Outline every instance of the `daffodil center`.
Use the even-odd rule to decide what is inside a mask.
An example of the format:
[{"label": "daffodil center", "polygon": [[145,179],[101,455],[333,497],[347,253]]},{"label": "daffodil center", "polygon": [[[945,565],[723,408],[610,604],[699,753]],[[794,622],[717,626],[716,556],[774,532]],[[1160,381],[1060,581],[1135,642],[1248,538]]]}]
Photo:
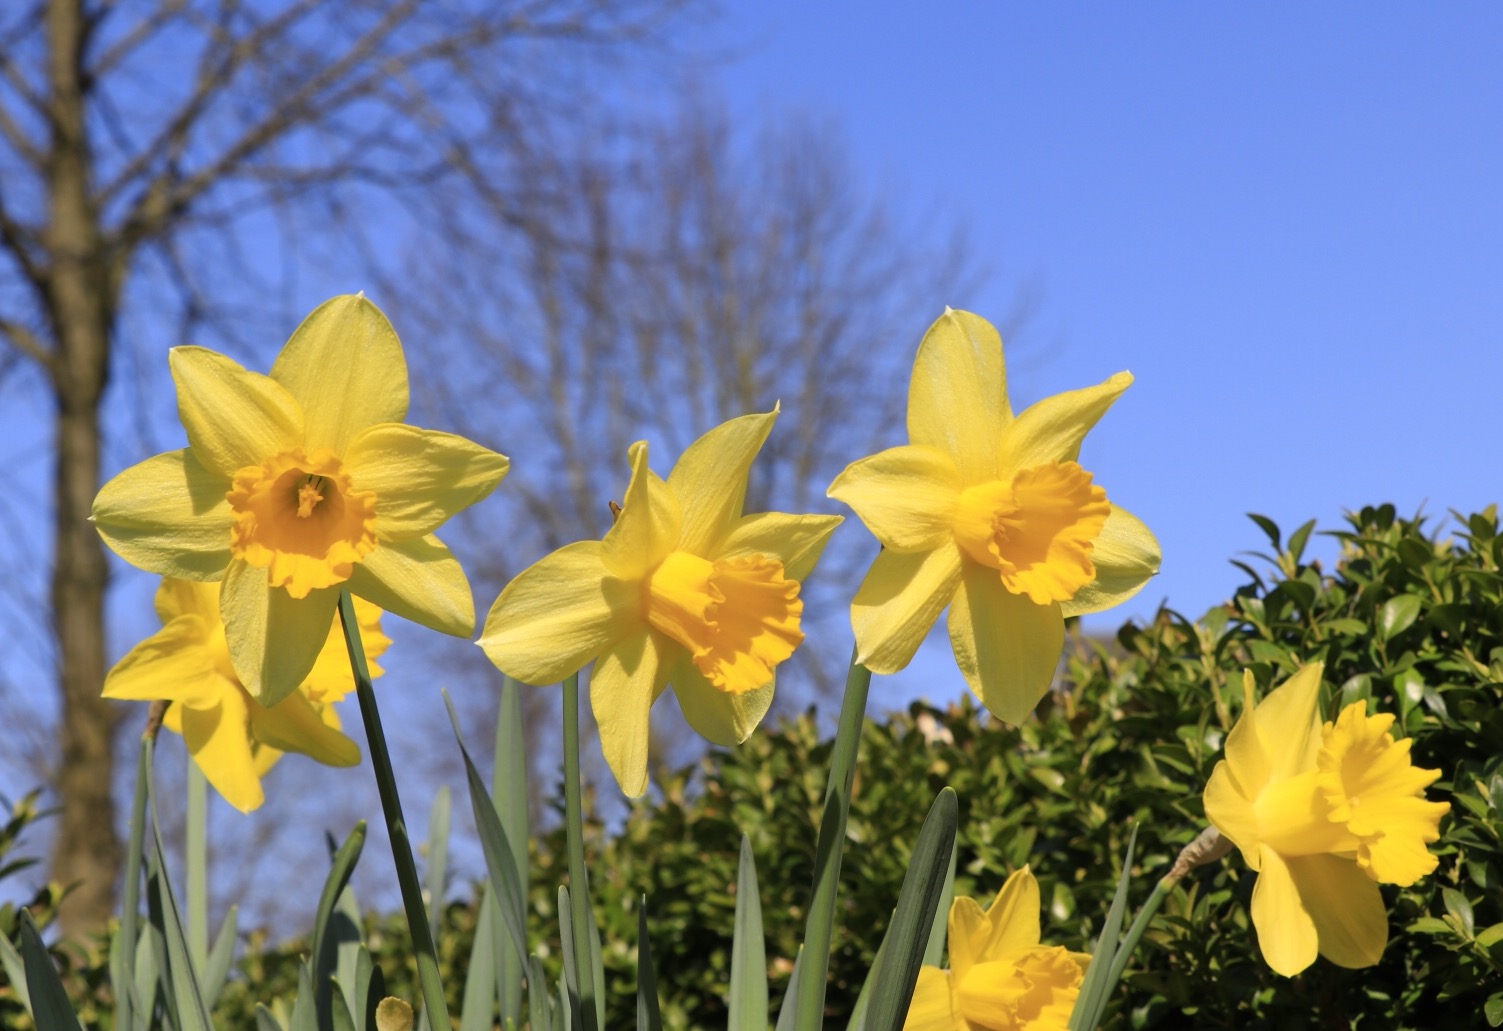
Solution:
[{"label": "daffodil center", "polygon": [[355,490],[339,459],[329,448],[307,453],[301,448],[279,454],[258,465],[239,469],[227,497],[236,518],[231,531],[231,553],[254,567],[268,569],[268,584],[285,588],[294,598],[305,598],[311,590],[332,586],[350,578],[354,565],[376,548],[375,517],[376,496],[372,492]]},{"label": "daffodil center", "polygon": [[1411,739],[1395,740],[1390,730],[1395,718],[1390,714],[1366,715],[1366,701],[1349,704],[1334,723],[1326,723],[1314,777],[1331,822],[1341,825],[1356,840],[1357,863],[1378,882],[1410,884],[1438,865],[1425,843],[1437,839],[1439,819],[1447,805],[1424,801],[1423,790],[1439,776],[1439,771],[1415,768],[1410,759]]},{"label": "daffodil center", "polygon": [[753,691],[772,681],[775,667],[790,656],[803,640],[800,624],[802,605],[799,582],[785,578],[782,564],[760,555],[710,561],[683,551],[671,552],[645,582],[647,620],[652,627],[687,648],[697,669],[717,688],[733,695]]},{"label": "daffodil center", "polygon": [[1091,475],[1074,462],[1053,462],[1020,470],[1010,481],[995,481],[971,486],[961,493],[955,516],[954,531],[957,542],[977,562],[999,570],[1004,585],[1011,593],[1027,595],[1033,603],[1042,605],[1072,599],[1078,590],[1096,577],[1091,553],[1111,511],[1104,489],[1093,485]]},{"label": "daffodil center", "polygon": [[959,1014],[973,1026],[991,1031],[1011,1031],[1022,1028],[1065,1026],[1082,982],[1082,969],[1063,947],[1038,946],[1020,951],[1003,959],[972,964],[958,984],[955,996]]}]

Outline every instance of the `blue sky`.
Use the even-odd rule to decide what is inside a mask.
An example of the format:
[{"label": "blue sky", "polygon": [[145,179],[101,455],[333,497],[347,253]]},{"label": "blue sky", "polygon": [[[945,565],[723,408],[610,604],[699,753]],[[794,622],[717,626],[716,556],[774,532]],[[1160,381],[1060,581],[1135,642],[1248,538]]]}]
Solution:
[{"label": "blue sky", "polygon": [[[898,214],[963,219],[992,279],[974,296],[934,297],[932,309],[914,312],[909,338],[872,344],[910,351],[945,303],[1000,318],[1023,282],[1037,285],[1042,306],[1015,349],[1011,381],[1015,407],[1131,369],[1138,380],[1087,441],[1082,459],[1114,501],[1138,513],[1161,538],[1164,570],[1132,604],[1090,621],[1098,631],[1151,614],[1162,599],[1192,617],[1227,597],[1242,579],[1227,560],[1264,542],[1244,512],[1265,512],[1289,530],[1310,518],[1335,528],[1344,510],[1390,500],[1404,512],[1478,509],[1499,497],[1496,412],[1503,367],[1503,6],[1479,4],[1234,4],[808,3],[731,3],[713,36],[737,56],[707,74],[748,123],[805,115],[842,133],[861,182],[890,199]],[[942,628],[907,675],[873,689],[874,713],[921,692],[943,702],[961,690]],[[20,432],[0,447],[5,465],[43,484],[44,442]],[[10,394],[0,420],[40,427],[48,417],[47,399]],[[114,595],[112,611],[146,600],[154,584],[140,577]],[[0,501],[0,532],[12,533],[28,504]],[[15,613],[0,613],[24,650],[35,643]],[[425,677],[392,664],[392,681],[424,688]],[[133,423],[120,434],[151,437]],[[285,784],[309,772],[288,767]]]},{"label": "blue sky", "polygon": [[1262,511],[1290,530],[1310,517],[1334,527],[1344,510],[1389,500],[1406,512],[1478,508],[1498,498],[1495,398],[1503,373],[1503,7],[1483,5],[1299,4],[924,4],[813,4],[779,1],[733,6],[724,37],[746,48],[722,76],[731,102],[748,116],[774,110],[833,117],[845,132],[858,168],[912,207],[962,215],[994,278],[976,297],[935,298],[935,312],[915,312],[912,346],[942,303],[1000,315],[1019,281],[1039,284],[1043,305],[1020,345],[1012,389],[1016,405],[1129,368],[1138,380],[1088,440],[1083,458],[1113,499],[1140,514],[1162,539],[1164,571],[1129,608],[1098,618],[1098,627],[1151,613],[1162,598],[1193,617],[1224,598],[1241,582],[1227,558],[1264,542],[1243,512]]}]

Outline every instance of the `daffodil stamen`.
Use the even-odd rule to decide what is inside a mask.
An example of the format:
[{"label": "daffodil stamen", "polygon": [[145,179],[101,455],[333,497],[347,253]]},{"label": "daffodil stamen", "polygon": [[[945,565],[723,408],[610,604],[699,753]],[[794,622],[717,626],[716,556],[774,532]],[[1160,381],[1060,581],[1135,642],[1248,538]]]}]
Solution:
[{"label": "daffodil stamen", "polygon": [[312,515],[314,507],[324,500],[324,496],[318,491],[323,482],[322,477],[309,476],[304,483],[298,490],[298,500],[297,517],[306,519]]},{"label": "daffodil stamen", "polygon": [[301,448],[277,454],[263,463],[238,470],[227,498],[236,520],[231,529],[231,554],[254,567],[269,569],[268,582],[271,587],[284,587],[293,598],[304,598],[314,589],[329,587],[349,579],[353,566],[377,547],[375,522],[376,498],[373,492],[356,490],[340,459],[328,448],[307,453]]},{"label": "daffodil stamen", "polygon": [[802,608],[798,582],[786,579],[781,563],[760,555],[712,561],[680,551],[670,553],[646,582],[646,609],[648,624],[688,649],[696,667],[717,689],[737,695],[758,689],[771,681],[775,667],[790,656],[804,638],[799,626]]},{"label": "daffodil stamen", "polygon": [[954,520],[955,541],[977,562],[998,570],[1008,591],[1026,596],[1035,604],[1045,605],[1069,600],[1096,576],[1092,555],[1094,540],[1100,535],[1111,510],[1104,489],[1093,484],[1091,475],[1076,462],[1052,462],[1020,470],[1010,481],[993,481],[972,486],[960,492]]}]

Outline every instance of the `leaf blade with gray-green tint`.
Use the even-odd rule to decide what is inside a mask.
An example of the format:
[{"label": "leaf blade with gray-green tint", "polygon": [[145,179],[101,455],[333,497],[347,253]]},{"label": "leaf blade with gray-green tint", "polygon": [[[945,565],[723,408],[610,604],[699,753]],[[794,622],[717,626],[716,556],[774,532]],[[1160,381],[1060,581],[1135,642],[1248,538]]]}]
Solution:
[{"label": "leaf blade with gray-green tint", "polygon": [[1069,1031],[1094,1031],[1105,1010],[1111,990],[1110,970],[1114,963],[1125,911],[1133,855],[1138,827],[1135,823],[1131,831],[1119,883],[1103,929],[1099,937],[1068,1024]]},{"label": "leaf blade with gray-green tint", "polygon": [[206,1001],[212,1009],[224,988],[233,960],[238,921],[238,906],[231,905],[214,943],[208,955],[204,979]]},{"label": "leaf blade with gray-green tint", "polygon": [[19,927],[21,943],[19,950],[25,971],[25,981],[30,1007],[38,1027],[52,1031],[82,1031],[81,1025],[68,998],[66,990],[28,910],[23,908],[20,912]]},{"label": "leaf blade with gray-green tint", "polygon": [[661,1031],[662,1024],[656,979],[652,958],[647,917],[646,894],[639,895],[639,919],[637,1024],[639,1031]]},{"label": "leaf blade with gray-green tint", "polygon": [[749,837],[743,833],[740,846],[730,979],[728,1031],[765,1031],[768,1020],[769,1003],[764,933],[758,881]]},{"label": "leaf blade with gray-green tint", "polygon": [[936,908],[942,893],[958,826],[958,802],[954,790],[946,786],[940,791],[925,820],[903,881],[894,915],[886,936],[887,944],[865,1020],[866,1031],[899,1031],[904,1022],[928,942]]},{"label": "leaf blade with gray-green tint", "polygon": [[312,965],[310,979],[314,989],[313,999],[319,1023],[326,1025],[329,1019],[333,978],[337,972],[339,938],[348,937],[347,929],[332,926],[340,898],[347,886],[362,852],[367,834],[366,822],[358,822],[332,858],[331,866],[321,891],[313,931],[309,957]]},{"label": "leaf blade with gray-green tint", "polygon": [[171,987],[180,1031],[211,1031],[212,1023],[198,972],[195,968],[166,867],[158,817],[158,798],[154,785],[154,778],[148,772],[148,794],[150,798],[152,841],[153,845],[152,862],[156,876],[157,892],[169,966]]}]

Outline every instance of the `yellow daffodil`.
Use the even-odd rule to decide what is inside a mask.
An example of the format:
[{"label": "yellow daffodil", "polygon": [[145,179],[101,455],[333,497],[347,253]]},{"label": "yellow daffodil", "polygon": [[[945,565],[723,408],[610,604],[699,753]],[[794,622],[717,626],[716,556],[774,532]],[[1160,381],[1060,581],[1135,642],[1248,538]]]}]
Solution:
[{"label": "yellow daffodil", "polygon": [[976,900],[962,896],[954,899],[949,917],[950,970],[922,966],[903,1029],[910,1031],[1064,1031],[1091,957],[1040,944],[1040,889],[1027,865],[1008,878],[990,908],[984,911]]},{"label": "yellow daffodil", "polygon": [[1273,970],[1290,977],[1306,969],[1319,953],[1343,968],[1362,968],[1378,963],[1388,937],[1386,911],[1377,884],[1410,885],[1436,868],[1437,860],[1425,845],[1438,839],[1438,824],[1449,804],[1424,801],[1424,790],[1440,773],[1412,766],[1409,739],[1396,741],[1390,732],[1395,717],[1389,714],[1367,715],[1365,700],[1346,705],[1335,722],[1322,723],[1318,708],[1322,664],[1305,665],[1255,707],[1252,673],[1244,675],[1245,709],[1226,740],[1226,758],[1216,766],[1205,792],[1206,817],[1237,847],[1258,877],[1252,898],[1252,916],[1262,953]]},{"label": "yellow daffodil", "polygon": [[[357,745],[340,732],[340,719],[333,706],[354,687],[342,630],[337,620],[325,632],[325,644],[301,688],[269,708],[248,694],[234,672],[220,614],[218,584],[164,579],[154,602],[164,628],[129,652],[106,676],[104,697],[128,700],[170,700],[163,725],[183,736],[193,760],[228,803],[245,813],[258,808],[264,800],[261,779],[286,750],[305,754],[329,766],[353,766],[361,760]],[[372,676],[382,673],[375,661],[391,643],[380,628],[380,608],[356,598],[355,607]]]},{"label": "yellow daffodil", "polygon": [[1111,501],[1077,460],[1082,439],[1132,381],[1130,374],[1121,372],[1099,385],[1050,397],[1014,416],[1008,400],[1001,340],[993,325],[972,314],[949,309],[928,329],[919,349],[911,380],[907,424],[910,443],[852,463],[833,483],[828,494],[852,507],[883,546],[851,605],[859,661],[876,673],[893,673],[907,666],[941,612],[949,605],[949,633],[959,668],[991,713],[1012,724],[1021,723],[1047,690],[1063,649],[1064,617],[1100,612],[1132,597],[1159,568],[1160,552],[1154,536],[1138,519]]},{"label": "yellow daffodil", "polygon": [[629,449],[632,475],[617,522],[602,540],[569,544],[524,571],[506,587],[490,612],[480,644],[502,672],[530,685],[557,682],[596,658],[589,691],[605,755],[624,792],[635,797],[646,789],[650,707],[670,683],[689,723],[705,737],[724,746],[742,742],[766,714],[774,691],[774,669],[802,643],[800,588],[841,517],[777,513],[741,514],[750,467],[776,419],[775,412],[734,419],[707,433],[686,450],[665,482],[649,470],[647,443],[638,442]]},{"label": "yellow daffodil", "polygon": [[402,346],[383,313],[362,295],[335,298],[316,309],[293,334],[267,376],[252,372],[219,353],[199,347],[174,347],[170,363],[189,447],[152,458],[122,472],[101,489],[92,517],[106,543],[129,563],[164,576],[224,584],[220,600],[234,669],[247,690],[265,705],[275,705],[305,681],[329,632],[340,588],[440,632],[469,637],[474,627],[473,600],[462,568],[433,532],[456,512],[488,496],[507,471],[508,460],[461,437],[407,425],[408,385]]}]

